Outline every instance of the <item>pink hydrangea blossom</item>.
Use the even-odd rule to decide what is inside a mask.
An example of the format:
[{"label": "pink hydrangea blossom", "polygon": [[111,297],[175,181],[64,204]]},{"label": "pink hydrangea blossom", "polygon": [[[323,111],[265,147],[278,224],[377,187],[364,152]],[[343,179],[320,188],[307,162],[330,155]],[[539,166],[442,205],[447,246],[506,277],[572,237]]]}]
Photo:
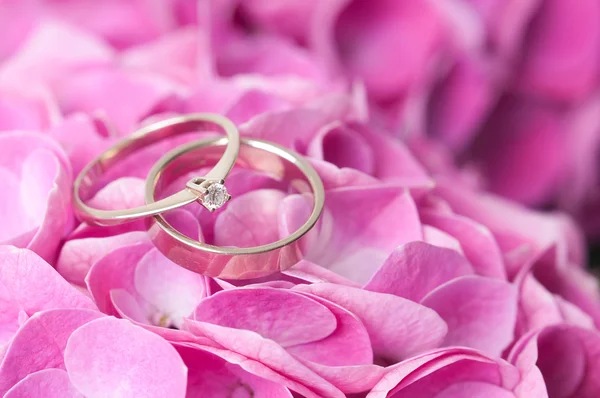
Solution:
[{"label": "pink hydrangea blossom", "polygon": [[[360,0],[302,1],[238,0],[174,1],[0,0],[0,217],[0,395],[7,398],[124,397],[474,398],[600,397],[600,290],[597,279],[588,269],[587,244],[600,235],[598,195],[600,8],[596,0]],[[301,261],[284,271],[244,280],[210,278],[179,267],[151,244],[145,220],[105,228],[79,223],[72,213],[72,178],[96,155],[140,127],[169,116],[193,112],[216,112],[232,118],[243,136],[273,141],[305,156],[324,181],[325,205],[321,218],[301,243]],[[266,173],[236,167],[226,181],[233,199],[222,209],[210,214],[196,203],[165,214],[170,223],[189,237],[218,245],[246,247],[282,239],[303,223],[312,205],[303,189]],[[144,205],[144,178],[162,154],[189,139],[180,138],[138,151],[115,167],[86,200],[104,210]],[[159,195],[176,192],[201,169],[174,179]],[[263,269],[280,269],[268,262]]]}]

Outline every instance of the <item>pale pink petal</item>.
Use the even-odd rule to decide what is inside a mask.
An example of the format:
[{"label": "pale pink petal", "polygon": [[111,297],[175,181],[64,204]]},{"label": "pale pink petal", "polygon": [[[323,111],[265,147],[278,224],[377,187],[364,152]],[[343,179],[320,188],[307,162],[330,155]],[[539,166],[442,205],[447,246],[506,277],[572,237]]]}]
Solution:
[{"label": "pale pink petal", "polygon": [[112,251],[120,247],[142,242],[149,241],[146,232],[138,231],[131,232],[103,237],[90,237],[78,239],[71,239],[66,241],[62,248],[57,261],[56,266],[57,271],[66,279],[72,283],[83,285],[86,276],[93,264]]},{"label": "pale pink petal", "polygon": [[[17,53],[5,63],[0,71],[0,81],[11,82],[18,81],[30,83],[54,83],[64,75],[68,76],[70,72],[77,68],[90,65],[107,64],[113,59],[114,52],[107,44],[80,28],[55,20],[49,19],[39,24],[31,34]],[[55,50],[61,47],[61,51]]]},{"label": "pale pink petal", "polygon": [[61,369],[54,369],[50,368],[35,372],[27,376],[9,390],[4,397],[7,398],[43,398],[50,397],[73,398],[84,398],[84,396],[78,392],[71,383],[69,378],[67,372]]},{"label": "pale pink petal", "polygon": [[192,272],[172,262],[156,249],[151,249],[139,261],[135,270],[134,282],[136,290],[140,297],[151,304],[165,316],[169,317],[175,326],[180,326],[183,318],[191,314],[201,301],[207,294],[206,282],[203,276]]},{"label": "pale pink petal", "polygon": [[393,294],[417,302],[421,301],[427,294],[440,285],[459,277],[473,274],[473,269],[466,259],[460,254],[453,250],[434,246],[424,242],[409,242],[399,247],[387,258],[382,266],[366,284],[365,289],[377,292]]},{"label": "pale pink petal", "polygon": [[184,27],[184,28],[167,33],[156,40],[136,47],[129,48],[121,54],[121,61],[123,65],[129,68],[155,72],[184,84],[196,84],[201,77],[209,73],[210,61],[205,53],[207,44],[202,41],[201,33],[194,27]]},{"label": "pale pink petal", "polygon": [[195,310],[194,319],[232,328],[251,330],[266,338],[272,339],[284,347],[320,340],[331,334],[336,329],[336,318],[326,306],[297,293],[286,290],[274,289],[247,288],[223,291],[203,300]]},{"label": "pale pink petal", "polygon": [[7,342],[17,330],[20,324],[19,319],[22,313],[31,316],[40,311],[56,308],[71,308],[94,309],[95,307],[91,300],[71,286],[47,263],[36,254],[28,250],[5,247],[7,249],[0,251],[0,300],[0,341]]},{"label": "pale pink petal", "polygon": [[287,388],[274,382],[257,376],[247,372],[237,365],[227,362],[216,355],[195,347],[177,346],[177,350],[188,368],[188,383],[186,397],[197,398],[208,396],[214,397],[225,396],[250,396],[276,398],[292,398],[291,394]]},{"label": "pale pink petal", "polygon": [[130,135],[142,120],[158,110],[160,106],[164,104],[176,94],[177,88],[164,78],[147,73],[134,72],[128,73],[116,69],[104,68],[91,68],[80,72],[62,81],[60,86],[57,90],[57,96],[62,108],[65,113],[82,112],[98,115],[107,116],[116,126],[121,135]]},{"label": "pale pink petal", "polygon": [[55,126],[49,131],[49,135],[58,141],[62,146],[69,157],[73,170],[74,175],[77,175],[85,165],[98,155],[111,144],[111,139],[106,136],[105,127],[101,126],[89,116],[81,113],[76,113],[65,119]]},{"label": "pale pink petal", "polygon": [[110,290],[122,288],[134,295],[137,295],[134,283],[134,278],[136,265],[148,251],[152,249],[152,245],[148,242],[141,242],[135,244],[121,247],[112,251],[93,264],[86,278],[86,285],[96,304],[101,311],[110,315],[118,315],[112,303],[110,296]]},{"label": "pale pink petal", "polygon": [[445,248],[451,249],[465,256],[464,255],[460,242],[456,238],[449,234],[435,227],[428,225],[423,225],[423,231],[424,241],[432,245],[440,247]]},{"label": "pale pink petal", "polygon": [[506,282],[489,278],[467,276],[449,282],[435,289],[422,300],[422,304],[435,310],[448,323],[448,333],[444,344],[471,347],[494,356],[499,356],[513,340],[517,315],[517,289],[512,285]]},{"label": "pale pink petal", "polygon": [[[185,397],[187,369],[178,353],[166,340],[133,324],[126,320],[120,320],[110,317],[106,317],[91,322],[74,331],[67,343],[65,350],[65,366],[72,383],[88,398],[120,395],[126,397]],[[107,347],[115,348],[107,351]]]},{"label": "pale pink petal", "polygon": [[446,325],[435,312],[423,306],[401,298],[386,294],[365,291],[360,289],[325,283],[319,283],[310,285],[298,285],[298,290],[310,293],[336,303],[356,315],[366,327],[376,356],[395,361],[401,360],[428,349],[435,348],[441,344],[447,331]]},{"label": "pale pink petal", "polygon": [[[66,157],[56,142],[46,136],[32,133],[7,133],[0,136],[0,169],[13,175],[7,182],[17,189],[2,192],[7,201],[5,205],[0,207],[0,211],[7,215],[8,224],[4,226],[0,235],[2,242],[29,248],[49,260],[53,259],[56,249],[63,234],[70,214],[71,178],[71,170]],[[12,213],[24,216],[15,219]]]},{"label": "pale pink petal", "polygon": [[10,388],[29,374],[43,369],[52,368],[64,369],[63,355],[68,339],[72,332],[82,325],[102,316],[100,312],[81,309],[56,309],[37,313],[28,319],[11,341],[2,360],[0,367],[0,393],[4,394]]},{"label": "pale pink petal", "polygon": [[[378,185],[376,186],[340,188],[328,191],[326,198],[326,208],[318,224],[308,234],[306,239],[305,254],[306,259],[329,269],[354,282],[362,284],[366,283],[382,264],[395,247],[405,242],[422,239],[422,231],[415,205],[410,195],[401,188],[394,185]],[[284,200],[281,231],[295,231],[306,219],[308,204],[299,196],[290,196]]]},{"label": "pale pink petal", "polygon": [[14,87],[0,87],[0,131],[22,130],[23,131],[42,131],[49,127],[60,119],[60,112],[51,93],[44,89],[34,90],[30,93],[23,87],[18,86]]},{"label": "pale pink petal", "polygon": [[278,212],[285,195],[282,191],[274,190],[256,190],[231,200],[226,209],[219,214],[215,223],[215,244],[221,246],[250,247],[263,245],[279,240],[279,232],[277,226]]}]

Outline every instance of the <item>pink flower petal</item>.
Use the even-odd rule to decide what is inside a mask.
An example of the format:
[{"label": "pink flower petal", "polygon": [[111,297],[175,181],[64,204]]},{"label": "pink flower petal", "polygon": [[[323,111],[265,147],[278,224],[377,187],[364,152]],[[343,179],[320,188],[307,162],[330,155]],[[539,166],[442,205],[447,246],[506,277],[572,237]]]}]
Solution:
[{"label": "pink flower petal", "polygon": [[77,175],[83,168],[88,163],[98,155],[111,144],[110,138],[105,136],[106,132],[99,128],[98,123],[86,114],[76,113],[56,125],[49,131],[49,135],[58,141],[62,146],[69,157],[73,170],[73,174]]},{"label": "pink flower petal", "polygon": [[600,393],[600,384],[596,376],[600,365],[598,354],[600,347],[600,337],[597,332],[584,329],[569,325],[554,325],[525,335],[516,343],[509,356],[509,360],[517,366],[525,376],[541,371],[550,396],[594,397]]},{"label": "pink flower petal", "polygon": [[475,277],[463,277],[449,282],[435,289],[422,300],[422,304],[435,310],[448,324],[448,333],[444,342],[448,345],[457,345],[475,348],[494,356],[500,356],[503,350],[508,347],[513,338],[517,314],[517,292],[514,286],[506,282],[489,278]]},{"label": "pink flower petal", "polygon": [[523,49],[523,57],[520,73],[516,74],[519,82],[528,92],[562,100],[577,100],[588,94],[597,80],[600,58],[600,6],[595,0],[581,0],[575,8],[566,0],[550,0],[542,2],[536,16],[528,30]]},{"label": "pink flower petal", "polygon": [[138,231],[131,232],[103,237],[91,237],[67,240],[63,246],[59,255],[56,265],[57,271],[66,279],[72,283],[83,285],[85,284],[85,278],[93,264],[98,261],[112,251],[120,247],[148,241],[146,232]]},{"label": "pink flower petal", "polygon": [[341,306],[357,316],[365,326],[368,332],[375,355],[396,361],[409,357],[419,352],[439,346],[443,340],[448,328],[440,317],[433,311],[413,302],[391,295],[365,291],[360,289],[326,283],[318,283],[310,285],[298,285],[297,289],[324,298]]},{"label": "pink flower petal", "polygon": [[325,306],[300,294],[286,290],[272,289],[247,288],[219,292],[203,300],[195,310],[194,316],[196,320],[233,328],[251,330],[266,338],[272,339],[284,347],[320,340],[331,334],[336,329],[336,318]]},{"label": "pink flower petal", "polygon": [[[1,134],[0,139],[0,168],[10,172],[15,177],[9,178],[8,184],[16,185],[17,180],[21,182],[11,191],[2,191],[11,207],[1,206],[0,210],[8,215],[9,224],[5,225],[0,236],[3,242],[29,248],[48,260],[54,259],[56,249],[63,234],[70,213],[69,206],[71,192],[71,170],[65,155],[57,144],[46,136],[21,132]],[[15,219],[10,214],[14,212],[25,217]],[[12,207],[17,202],[16,208]]]},{"label": "pink flower petal", "polygon": [[467,147],[474,138],[475,133],[489,111],[494,99],[493,72],[490,67],[482,62],[465,59],[455,65],[445,79],[433,89],[428,112],[428,126],[431,135],[439,139],[456,151],[460,151]]},{"label": "pink flower petal", "polygon": [[[333,302],[314,295],[304,294],[313,300],[324,305],[335,315],[337,324],[334,332],[321,340],[315,340],[299,345],[288,347],[288,351],[312,368],[311,363],[328,367],[339,367],[361,365],[370,365],[373,361],[373,353],[367,330],[357,317],[346,309]],[[353,350],[349,353],[346,346],[352,341]],[[317,373],[321,375],[326,379],[332,381],[327,377],[327,373],[321,373],[317,368]],[[352,385],[357,381],[348,380]]]},{"label": "pink flower petal", "polygon": [[[327,191],[326,208],[317,226],[307,234],[305,253],[306,259],[329,269],[356,283],[365,284],[396,246],[404,242],[422,239],[422,231],[414,203],[410,195],[401,188],[394,185],[380,185],[376,186],[343,188]],[[306,219],[308,204],[299,196],[291,196],[285,199],[283,206],[281,231],[295,231]]]},{"label": "pink flower petal", "polygon": [[298,361],[283,348],[271,340],[262,338],[259,334],[245,330],[227,328],[202,322],[186,320],[184,324],[184,329],[189,331],[200,337],[207,337],[224,348],[220,349],[206,346],[206,350],[216,354],[229,362],[238,364],[245,370],[258,376],[275,381],[309,398],[325,397],[343,398],[344,394],[340,390]]},{"label": "pink flower petal", "polygon": [[62,81],[60,86],[57,90],[57,95],[64,113],[81,112],[99,115],[106,115],[115,124],[122,135],[127,135],[134,131],[140,121],[149,116],[164,103],[175,95],[176,87],[169,81],[162,77],[146,73],[135,72],[129,73],[115,69],[103,68],[91,68],[80,72]]},{"label": "pink flower petal", "polygon": [[245,194],[232,200],[223,211],[219,214],[215,223],[215,244],[221,246],[249,247],[262,245],[280,240],[277,225],[278,210],[285,196],[283,192],[276,190],[257,190]]},{"label": "pink flower petal", "polygon": [[[564,150],[567,144],[567,133],[559,115],[549,106],[541,106],[532,101],[510,98],[504,98],[482,128],[484,132],[479,138],[471,150],[473,161],[479,164],[488,182],[491,191],[528,205],[536,205],[546,203],[557,191],[567,159]],[[534,171],[529,166],[533,162],[536,166]]]},{"label": "pink flower petal", "polygon": [[177,346],[178,351],[188,368],[188,376],[187,397],[212,396],[210,397],[246,395],[259,397],[282,398],[292,398],[291,392],[285,387],[247,372],[238,366],[227,362],[216,355],[201,349],[183,346]]},{"label": "pink flower petal", "polygon": [[135,270],[135,288],[140,297],[152,305],[165,316],[169,317],[175,326],[180,326],[184,317],[191,315],[200,302],[207,294],[207,289],[204,277],[179,266],[169,260],[155,248],[145,254],[139,261]]},{"label": "pink flower petal", "polygon": [[21,311],[29,317],[40,311],[56,308],[71,308],[94,309],[95,307],[91,300],[71,286],[48,264],[34,253],[28,250],[5,247],[7,249],[0,251],[0,295],[0,337],[3,342],[9,340],[18,329]]},{"label": "pink flower petal", "polygon": [[393,294],[417,302],[421,301],[427,294],[437,287],[449,281],[459,277],[473,274],[473,269],[465,258],[454,250],[437,247],[423,242],[409,242],[396,249],[366,285],[365,289],[378,292]]},{"label": "pink flower petal", "polygon": [[[461,389],[464,383],[476,382],[482,390],[499,394],[499,390],[511,391],[519,381],[519,374],[517,369],[501,360],[495,361],[475,351],[464,348],[449,348],[417,356],[387,368],[388,373],[369,393],[368,398],[383,398],[389,396],[403,396],[419,398],[435,397],[447,390]],[[542,395],[533,395],[537,398],[542,398]],[[497,395],[503,398],[507,395]],[[480,384],[490,385],[484,387]]]},{"label": "pink flower petal", "polygon": [[420,213],[422,222],[435,227],[443,231],[456,238],[460,243],[464,255],[473,267],[475,273],[484,276],[495,277],[501,279],[506,279],[506,271],[503,257],[497,242],[491,232],[484,226],[475,222],[468,218],[452,214],[444,214],[440,212],[430,211],[424,211]]},{"label": "pink flower petal", "polygon": [[[357,77],[364,81],[367,89],[376,101],[388,102],[397,98],[404,93],[414,84],[424,78],[423,74],[428,69],[428,62],[434,54],[444,32],[437,13],[433,6],[422,2],[407,2],[381,1],[374,5],[366,1],[333,1],[320,8],[314,21],[313,42],[318,53],[332,64],[345,71],[350,77]],[[396,68],[401,63],[404,68]]]},{"label": "pink flower petal", "polygon": [[50,368],[35,372],[27,376],[9,390],[4,397],[7,398],[41,398],[50,397],[73,398],[84,398],[84,396],[78,392],[71,383],[69,378],[67,372],[61,369],[54,369]]},{"label": "pink flower petal", "polygon": [[[72,382],[85,396],[90,398],[112,396],[119,394],[126,396],[166,397],[185,397],[187,369],[177,351],[166,341],[156,335],[130,323],[126,320],[120,320],[110,317],[106,317],[91,322],[74,331],[67,343],[65,351],[65,366]],[[106,350],[108,346],[116,348],[113,350]]]},{"label": "pink flower petal", "polygon": [[141,242],[128,246],[124,246],[111,252],[93,264],[86,278],[86,285],[96,304],[101,311],[110,315],[118,315],[111,301],[110,294],[110,290],[122,288],[134,295],[137,295],[134,283],[135,265],[154,247],[148,242]]},{"label": "pink flower petal", "polygon": [[0,366],[0,393],[3,394],[15,384],[30,374],[43,369],[52,368],[64,369],[63,357],[67,341],[72,332],[82,325],[104,315],[96,311],[80,309],[57,309],[37,313],[29,318],[10,342]]}]

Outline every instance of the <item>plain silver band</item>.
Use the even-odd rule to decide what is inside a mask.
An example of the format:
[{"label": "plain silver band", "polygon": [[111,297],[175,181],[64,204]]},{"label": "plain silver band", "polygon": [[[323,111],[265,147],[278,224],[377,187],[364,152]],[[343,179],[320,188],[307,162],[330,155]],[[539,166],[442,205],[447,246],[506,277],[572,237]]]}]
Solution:
[{"label": "plain silver band", "polygon": [[76,216],[82,221],[93,225],[110,226],[157,214],[186,205],[198,199],[198,193],[186,188],[170,196],[153,203],[131,209],[113,210],[104,210],[93,208],[85,204],[81,198],[82,192],[89,191],[103,174],[116,163],[138,150],[170,137],[186,133],[211,131],[220,130],[228,136],[224,139],[228,146],[217,164],[205,175],[204,179],[224,180],[233,166],[238,155],[240,143],[239,133],[234,123],[226,117],[217,114],[203,113],[197,113],[170,118],[148,125],[105,151],[85,167],[79,174],[74,183],[74,189],[73,202]]}]

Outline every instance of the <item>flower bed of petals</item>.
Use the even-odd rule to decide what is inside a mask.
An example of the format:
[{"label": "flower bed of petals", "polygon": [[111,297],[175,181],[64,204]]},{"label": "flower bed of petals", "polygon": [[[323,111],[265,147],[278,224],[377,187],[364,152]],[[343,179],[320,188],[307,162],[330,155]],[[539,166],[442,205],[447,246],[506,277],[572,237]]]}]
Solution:
[{"label": "flower bed of petals", "polygon": [[[599,164],[600,126],[600,4],[596,0],[450,1],[353,0],[349,1],[156,1],[27,1],[0,3],[0,277],[0,397],[368,397],[446,398],[471,397],[600,397],[600,289],[588,268],[587,244],[600,236]],[[73,178],[94,156],[149,121],[189,112],[217,112],[236,122],[242,135],[270,140],[306,155],[323,180],[327,194],[323,215],[304,243],[302,261],[279,274],[247,281],[218,280],[195,274],[170,262],[149,242],[143,221],[105,229],[77,223],[70,202]],[[254,246],[278,240],[301,225],[309,211],[304,200],[270,175],[235,169],[227,182],[234,199],[213,215],[191,205],[171,212],[168,220],[194,238],[221,245]],[[142,205],[145,174],[165,149],[163,145],[124,163],[90,203],[107,210]]]}]

